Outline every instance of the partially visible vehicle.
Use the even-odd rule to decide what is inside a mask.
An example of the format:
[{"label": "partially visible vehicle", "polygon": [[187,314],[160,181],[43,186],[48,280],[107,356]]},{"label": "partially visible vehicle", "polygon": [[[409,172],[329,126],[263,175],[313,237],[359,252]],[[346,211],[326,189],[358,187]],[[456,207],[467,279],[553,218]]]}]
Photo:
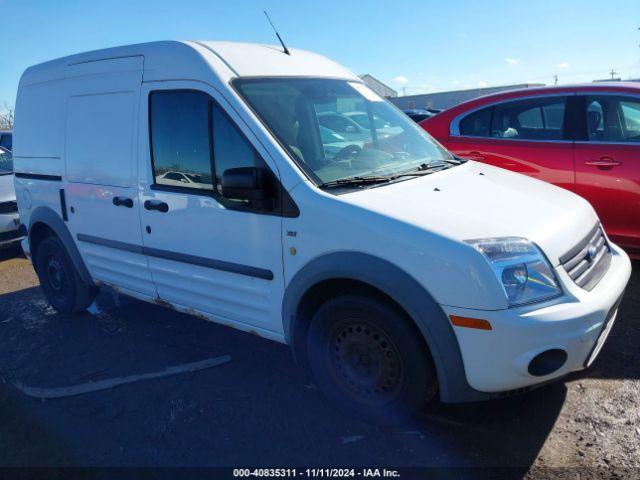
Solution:
[{"label": "partially visible vehicle", "polygon": [[402,111],[407,115],[414,121],[418,123],[424,120],[433,116],[434,114],[429,111],[425,109],[408,109]]},{"label": "partially visible vehicle", "polygon": [[5,131],[0,131],[0,147],[1,147],[7,150],[12,151],[12,142],[13,132],[10,130],[3,130]]},{"label": "partially visible vehicle", "polygon": [[341,113],[334,112],[328,111],[330,112],[321,112],[316,116],[321,127],[324,127],[342,136],[348,141],[363,141],[370,140],[371,136],[368,130],[365,130],[360,124]]},{"label": "partially visible vehicle", "polygon": [[169,171],[158,176],[158,181],[163,184],[190,188],[197,188],[212,189],[211,178],[205,173]]},{"label": "partially visible vehicle", "polygon": [[388,119],[382,118],[380,116],[363,111],[353,111],[351,112],[345,112],[343,115],[357,123],[362,128],[366,130],[370,129],[371,120],[373,120],[373,126],[379,135],[388,136],[394,136],[402,133],[402,128],[397,125],[391,123]]},{"label": "partially visible vehicle", "polygon": [[349,142],[346,138],[335,132],[327,128],[320,125],[319,129],[325,157],[327,160],[336,161],[336,156],[341,152],[348,152],[348,150],[344,150],[351,145],[355,145],[360,148],[364,147],[364,142]]},{"label": "partially visible vehicle", "polygon": [[570,86],[521,89],[481,97],[459,105],[423,121],[420,125],[456,155],[522,173],[554,184],[579,194],[592,204],[611,239],[636,258],[640,258],[640,83],[612,82]]},{"label": "partially visible vehicle", "polygon": [[23,236],[19,228],[20,224],[14,186],[13,161],[11,152],[4,148],[0,147],[0,249],[11,246],[22,240]]}]

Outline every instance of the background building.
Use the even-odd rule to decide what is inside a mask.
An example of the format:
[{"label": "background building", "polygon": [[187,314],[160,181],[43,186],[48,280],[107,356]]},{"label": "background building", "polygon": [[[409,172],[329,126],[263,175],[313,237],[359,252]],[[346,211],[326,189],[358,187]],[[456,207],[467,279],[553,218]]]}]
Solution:
[{"label": "background building", "polygon": [[397,91],[385,84],[369,74],[358,75],[371,89],[379,95],[384,97],[391,98],[397,97]]},{"label": "background building", "polygon": [[402,109],[422,109],[426,108],[441,109],[445,109],[450,108],[460,103],[485,95],[507,90],[544,86],[542,83],[527,83],[520,84],[481,88],[421,94],[390,98],[390,101]]}]

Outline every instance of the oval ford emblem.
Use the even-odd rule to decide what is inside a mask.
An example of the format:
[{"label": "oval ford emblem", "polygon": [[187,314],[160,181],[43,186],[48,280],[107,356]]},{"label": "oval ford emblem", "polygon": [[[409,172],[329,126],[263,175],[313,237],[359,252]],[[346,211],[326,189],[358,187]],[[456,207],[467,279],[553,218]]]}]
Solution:
[{"label": "oval ford emblem", "polygon": [[589,261],[593,261],[595,258],[597,254],[597,249],[595,245],[592,245],[588,247],[587,253],[587,257]]}]

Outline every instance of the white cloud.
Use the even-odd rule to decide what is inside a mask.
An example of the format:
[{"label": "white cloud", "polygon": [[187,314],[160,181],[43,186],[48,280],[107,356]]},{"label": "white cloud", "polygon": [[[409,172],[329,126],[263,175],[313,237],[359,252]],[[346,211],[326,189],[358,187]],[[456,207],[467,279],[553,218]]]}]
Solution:
[{"label": "white cloud", "polygon": [[453,85],[457,85],[461,83],[460,82],[459,80],[453,80],[452,83]]},{"label": "white cloud", "polygon": [[434,92],[438,89],[434,86],[429,84],[424,84],[420,86],[420,90],[421,89],[427,92]]},{"label": "white cloud", "polygon": [[407,77],[401,75],[394,78],[393,81],[398,84],[405,85],[409,83],[409,81],[407,78]]},{"label": "white cloud", "polygon": [[515,58],[509,57],[504,58],[505,62],[511,65],[515,65],[520,63],[520,60]]},{"label": "white cloud", "polygon": [[477,84],[478,87],[482,88],[487,86],[488,84],[486,82],[482,81],[478,81]]},{"label": "white cloud", "polygon": [[570,67],[570,64],[568,62],[564,61],[563,62],[556,64],[556,68],[564,69]]}]

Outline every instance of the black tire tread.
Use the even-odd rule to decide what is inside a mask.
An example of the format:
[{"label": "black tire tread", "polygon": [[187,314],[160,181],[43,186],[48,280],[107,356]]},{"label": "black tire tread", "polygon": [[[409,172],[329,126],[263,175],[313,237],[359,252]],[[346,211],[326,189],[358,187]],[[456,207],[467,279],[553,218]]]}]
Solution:
[{"label": "black tire tread", "polygon": [[[57,236],[52,235],[46,238],[38,245],[34,264],[41,286],[48,301],[59,313],[66,314],[71,314],[80,312],[85,310],[94,300],[98,290],[96,286],[87,284],[80,276],[63,244]],[[47,256],[52,254],[58,255],[72,279],[69,295],[63,300],[56,298],[48,287],[48,280],[45,271],[45,263]]]},{"label": "black tire tread", "polygon": [[[437,392],[437,378],[431,357],[422,335],[407,315],[389,302],[369,294],[355,293],[344,293],[330,299],[320,306],[314,315],[308,330],[307,343],[310,368],[320,389],[329,400],[343,410],[367,422],[382,425],[396,425],[406,423],[417,417],[425,408],[430,400],[434,398]],[[405,364],[406,378],[396,399],[383,407],[378,407],[360,404],[347,397],[331,379],[330,368],[324,364],[322,347],[325,336],[332,322],[332,318],[354,314],[361,315],[382,329],[396,344]]]}]

